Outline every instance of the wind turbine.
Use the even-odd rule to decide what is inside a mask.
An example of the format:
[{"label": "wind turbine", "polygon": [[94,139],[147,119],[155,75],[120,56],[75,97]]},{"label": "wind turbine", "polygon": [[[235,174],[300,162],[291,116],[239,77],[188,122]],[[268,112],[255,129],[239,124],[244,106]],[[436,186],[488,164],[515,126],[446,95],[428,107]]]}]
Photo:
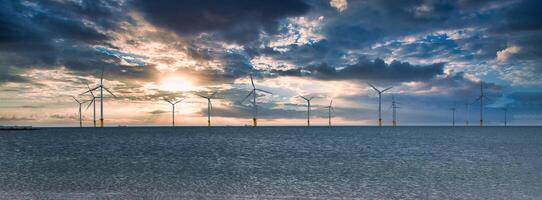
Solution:
[{"label": "wind turbine", "polygon": [[252,74],[250,74],[251,83],[253,88],[251,91],[241,102],[242,103],[251,95],[253,95],[253,127],[257,127],[257,114],[258,116],[257,107],[256,99],[257,95],[257,91],[263,92],[266,93],[271,94],[273,93],[264,90],[258,89],[255,86],[253,79]]},{"label": "wind turbine", "polygon": [[480,127],[483,127],[483,112],[484,102],[483,100],[488,97],[486,97],[485,93],[484,95],[483,87],[483,83],[484,82],[480,81],[480,95],[475,101],[475,102],[479,100],[480,102]]},{"label": "wind turbine", "polygon": [[381,91],[382,90],[379,90],[373,85],[369,83],[366,84],[368,84],[378,93],[379,99],[379,104],[378,113],[379,111],[378,126],[380,127],[382,126],[381,109],[381,99],[382,93],[383,93],[388,90],[394,87],[389,87]]},{"label": "wind turbine", "polygon": [[502,109],[504,112],[504,127],[507,127],[507,117],[508,107],[503,107]]},{"label": "wind turbine", "polygon": [[453,107],[449,109],[452,111],[452,117],[453,115],[452,120],[452,127],[455,127],[455,115],[456,109],[457,108]]},{"label": "wind turbine", "polygon": [[171,101],[165,98],[164,97],[164,101],[165,101],[171,104],[172,106],[172,127],[175,127],[175,105],[180,102],[184,100],[185,99],[183,99],[176,101]]},{"label": "wind turbine", "polygon": [[100,124],[100,128],[103,128],[104,126],[104,122],[103,113],[104,115],[103,108],[103,98],[104,100],[103,94],[103,90],[105,90],[109,93],[114,97],[116,97],[110,90],[103,85],[103,80],[104,68],[102,68],[102,70],[100,80],[100,84],[96,87],[91,89],[81,94],[84,94],[100,89]]},{"label": "wind turbine", "polygon": [[333,100],[331,100],[329,106],[324,107],[328,109],[328,124],[331,128],[331,116],[332,118],[331,113],[332,111],[335,112],[333,106],[332,108],[332,104]]},{"label": "wind turbine", "polygon": [[88,88],[92,97],[92,99],[86,109],[88,109],[92,104],[93,106],[93,127],[96,128],[96,101],[95,101],[97,97],[94,94],[91,89],[89,85],[87,83],[87,88]]},{"label": "wind turbine", "polygon": [[466,108],[465,119],[466,119],[465,123],[465,126],[468,127],[469,125],[469,116],[470,108],[469,110],[470,106],[470,104],[471,103],[467,102],[464,104]]},{"label": "wind turbine", "polygon": [[311,101],[314,97],[307,98],[303,96],[300,96],[300,98],[302,98],[307,101],[307,126],[310,127],[310,117],[311,105]]},{"label": "wind turbine", "polygon": [[78,109],[79,115],[79,123],[81,129],[82,127],[82,112],[81,108],[82,104],[86,103],[88,101],[80,101],[73,96],[70,96],[78,103],[79,107]]},{"label": "wind turbine", "polygon": [[392,94],[392,100],[393,116],[393,122],[392,120],[393,127],[396,127],[397,125],[397,120],[396,109],[399,108],[401,108],[396,105],[398,104],[395,100],[394,96]]},{"label": "wind turbine", "polygon": [[199,96],[203,98],[207,99],[208,107],[207,112],[208,118],[207,116],[208,120],[208,127],[211,127],[211,117],[212,105],[211,100],[215,95],[218,92],[215,92],[213,93],[209,96],[205,96],[197,94]]}]

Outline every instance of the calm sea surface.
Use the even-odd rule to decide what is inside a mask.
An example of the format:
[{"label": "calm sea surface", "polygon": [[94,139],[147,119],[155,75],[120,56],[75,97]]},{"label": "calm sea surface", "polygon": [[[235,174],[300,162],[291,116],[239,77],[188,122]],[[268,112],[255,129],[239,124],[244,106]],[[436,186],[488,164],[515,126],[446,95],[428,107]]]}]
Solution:
[{"label": "calm sea surface", "polygon": [[484,128],[416,127],[385,128],[365,127],[261,127],[257,128],[239,127],[215,128],[109,128],[103,129],[53,128],[34,131],[0,132],[0,199],[508,199],[542,199],[542,127],[488,127]]}]

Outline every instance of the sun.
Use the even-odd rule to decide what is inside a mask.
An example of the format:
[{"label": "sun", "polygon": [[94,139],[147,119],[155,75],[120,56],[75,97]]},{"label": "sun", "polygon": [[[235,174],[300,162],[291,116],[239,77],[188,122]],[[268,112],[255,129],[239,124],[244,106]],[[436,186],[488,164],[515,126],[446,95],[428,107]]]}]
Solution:
[{"label": "sun", "polygon": [[178,76],[169,76],[162,78],[158,86],[160,90],[171,91],[188,91],[192,90],[194,86],[193,85],[190,80],[184,77]]}]

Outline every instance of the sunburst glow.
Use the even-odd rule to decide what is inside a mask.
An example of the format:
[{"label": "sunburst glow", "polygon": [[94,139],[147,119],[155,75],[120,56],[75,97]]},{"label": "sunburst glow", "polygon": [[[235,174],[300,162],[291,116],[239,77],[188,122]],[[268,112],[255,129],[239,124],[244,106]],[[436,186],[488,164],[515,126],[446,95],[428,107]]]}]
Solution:
[{"label": "sunburst glow", "polygon": [[187,78],[179,76],[170,76],[163,78],[160,82],[158,86],[159,89],[167,91],[191,91],[194,87],[194,86],[191,81]]}]

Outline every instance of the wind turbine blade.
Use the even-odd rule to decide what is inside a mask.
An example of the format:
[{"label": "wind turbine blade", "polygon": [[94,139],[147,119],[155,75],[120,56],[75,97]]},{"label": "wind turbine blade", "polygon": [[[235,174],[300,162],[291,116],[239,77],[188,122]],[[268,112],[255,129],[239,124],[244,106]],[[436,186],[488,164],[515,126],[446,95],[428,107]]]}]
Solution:
[{"label": "wind turbine blade", "polygon": [[240,102],[242,103],[255,91],[253,90]]},{"label": "wind turbine blade", "polygon": [[335,113],[334,107],[331,107],[332,112]]},{"label": "wind turbine blade", "polygon": [[331,108],[333,101],[333,100],[331,100],[329,105]]},{"label": "wind turbine blade", "polygon": [[309,101],[313,99],[315,97],[311,97],[310,96]]},{"label": "wind turbine blade", "polygon": [[274,94],[270,92],[265,90],[259,89],[255,89],[257,90],[265,93],[272,94]]},{"label": "wind turbine blade", "polygon": [[306,100],[307,101],[309,101],[309,99],[307,99],[307,98],[303,96],[298,96]]},{"label": "wind turbine blade", "polygon": [[380,93],[381,91],[376,88],[375,86],[370,83],[367,82],[368,86],[369,85],[375,90]]},{"label": "wind turbine blade", "polygon": [[112,95],[112,96],[117,97],[117,96],[112,93],[108,88],[104,87],[103,87],[106,91]]},{"label": "wind turbine blade", "polygon": [[184,99],[185,98],[181,99],[175,102],[174,104],[176,104],[184,100]]},{"label": "wind turbine blade", "polygon": [[217,93],[216,91],[210,95],[209,98],[213,98]]},{"label": "wind turbine blade", "polygon": [[88,90],[93,97],[95,97],[88,83],[87,84],[86,83]]},{"label": "wind turbine blade", "polygon": [[208,97],[198,94],[195,94],[198,96],[202,98],[203,98],[207,99]]},{"label": "wind turbine blade", "polygon": [[100,84],[104,83],[103,82],[103,78],[105,67],[102,67],[101,75],[100,80]]},{"label": "wind turbine blade", "polygon": [[84,95],[85,94],[93,91],[99,88],[101,86],[98,86],[92,89],[89,89],[89,90],[85,92],[80,94],[80,95]]},{"label": "wind turbine blade", "polygon": [[255,85],[253,79],[252,72],[250,75],[251,83],[254,89],[255,89]]},{"label": "wind turbine blade", "polygon": [[78,103],[81,104],[79,100],[77,100],[74,96],[70,96]]},{"label": "wind turbine blade", "polygon": [[382,93],[388,90],[393,88],[393,86],[391,87],[389,87],[381,91]]},{"label": "wind turbine blade", "polygon": [[92,98],[92,99],[88,105],[85,110],[89,110],[87,109],[95,102],[95,98]]},{"label": "wind turbine blade", "polygon": [[209,106],[211,107],[209,107],[212,112],[213,108],[212,103],[209,99]]}]

